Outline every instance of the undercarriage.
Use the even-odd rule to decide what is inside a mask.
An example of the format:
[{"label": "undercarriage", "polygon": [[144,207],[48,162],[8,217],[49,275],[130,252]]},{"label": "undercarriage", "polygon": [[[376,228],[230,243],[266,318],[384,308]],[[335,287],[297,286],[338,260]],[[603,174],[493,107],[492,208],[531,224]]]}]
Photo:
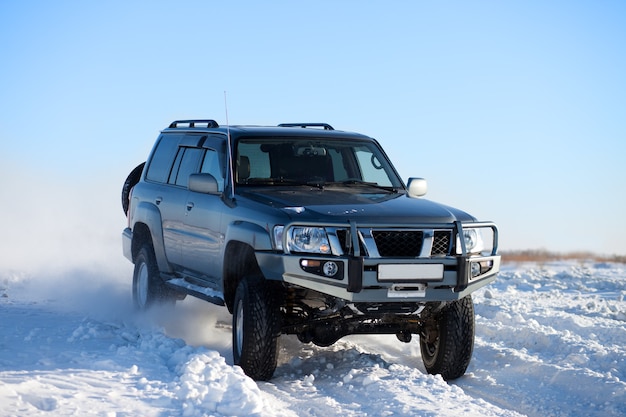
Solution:
[{"label": "undercarriage", "polygon": [[428,335],[433,333],[432,329],[435,324],[436,313],[445,306],[447,302],[439,302],[417,303],[413,302],[401,303],[352,303],[308,289],[291,286],[286,291],[284,302],[281,308],[282,318],[282,334],[295,334],[301,342],[307,343],[311,342],[319,346],[330,346],[345,336],[355,334],[395,334],[400,341],[408,343],[412,340],[412,335],[416,334],[429,339]]}]

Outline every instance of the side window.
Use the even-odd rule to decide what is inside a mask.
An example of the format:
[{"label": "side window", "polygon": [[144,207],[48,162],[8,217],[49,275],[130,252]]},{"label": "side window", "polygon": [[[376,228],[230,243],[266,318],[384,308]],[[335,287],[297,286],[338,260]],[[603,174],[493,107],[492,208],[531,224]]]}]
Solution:
[{"label": "side window", "polygon": [[167,182],[170,184],[174,184],[176,183],[176,179],[184,153],[185,149],[184,147],[180,147],[177,152],[173,168],[170,173],[169,178]]},{"label": "side window", "polygon": [[165,183],[168,179],[176,153],[176,150],[183,135],[169,135],[162,135],[157,144],[150,161],[146,176],[147,180]]},{"label": "side window", "polygon": [[169,179],[168,183],[177,185],[183,187],[187,187],[190,174],[199,172],[199,167],[203,152],[203,150],[198,148],[191,148],[181,147],[178,152],[174,166]]},{"label": "side window", "polygon": [[218,152],[212,149],[207,149],[201,169],[200,173],[208,173],[212,175],[217,181],[218,185],[218,190],[223,193],[224,187],[224,180]]}]

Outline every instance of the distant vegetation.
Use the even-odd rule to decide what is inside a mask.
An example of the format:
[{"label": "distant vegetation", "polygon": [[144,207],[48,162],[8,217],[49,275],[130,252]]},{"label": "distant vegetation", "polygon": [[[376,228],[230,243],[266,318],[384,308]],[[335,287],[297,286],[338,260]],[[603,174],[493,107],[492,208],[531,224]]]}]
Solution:
[{"label": "distant vegetation", "polygon": [[548,251],[544,249],[539,249],[537,250],[501,251],[499,251],[503,263],[528,262],[543,262],[569,260],[584,261],[607,262],[626,263],[626,255],[600,255],[590,252],[577,252],[561,253]]}]

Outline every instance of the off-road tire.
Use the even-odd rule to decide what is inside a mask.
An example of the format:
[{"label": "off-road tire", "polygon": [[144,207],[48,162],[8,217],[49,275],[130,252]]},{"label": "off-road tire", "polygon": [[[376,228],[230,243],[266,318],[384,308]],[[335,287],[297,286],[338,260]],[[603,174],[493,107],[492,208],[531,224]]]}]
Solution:
[{"label": "off-road tire", "polygon": [[467,295],[466,297],[448,304],[439,312],[435,313],[427,327],[426,331],[420,335],[420,347],[422,359],[426,370],[431,374],[439,374],[446,380],[452,380],[458,378],[464,374],[470,362],[473,350],[475,328],[474,307],[471,296]]},{"label": "off-road tire", "polygon": [[276,288],[272,282],[267,281],[261,276],[249,276],[243,278],[237,288],[234,301],[232,334],[233,342],[233,356],[235,365],[239,365],[247,375],[256,380],[268,380],[272,377],[277,365],[278,345],[278,338],[280,334],[280,314]]},{"label": "off-road tire", "polygon": [[131,190],[139,181],[141,177],[142,172],[145,165],[145,162],[140,164],[132,170],[126,179],[122,188],[121,197],[121,201],[123,210],[125,215],[128,215],[128,213],[130,202],[130,194]]},{"label": "off-road tire", "polygon": [[160,276],[156,260],[152,246],[149,244],[144,244],[136,256],[133,277],[132,293],[133,303],[136,309],[141,310],[146,310],[155,305],[160,304],[174,304],[177,298],[174,292],[166,286]]}]

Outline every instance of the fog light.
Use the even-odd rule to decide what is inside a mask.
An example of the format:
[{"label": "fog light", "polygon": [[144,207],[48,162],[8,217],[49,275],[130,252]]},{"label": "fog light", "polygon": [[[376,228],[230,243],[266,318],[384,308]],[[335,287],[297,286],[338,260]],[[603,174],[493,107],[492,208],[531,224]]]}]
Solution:
[{"label": "fog light", "polygon": [[326,278],[330,278],[338,280],[342,280],[344,277],[344,264],[340,261],[336,261],[317,259],[300,259],[299,263],[302,270],[308,273],[317,275]]},{"label": "fog light", "polygon": [[323,271],[326,276],[331,277],[335,276],[337,273],[339,269],[338,265],[334,262],[333,261],[329,261],[324,263],[323,267]]},{"label": "fog light", "polygon": [[471,274],[472,278],[476,277],[481,274],[481,269],[480,264],[476,262],[472,262],[471,265]]}]

